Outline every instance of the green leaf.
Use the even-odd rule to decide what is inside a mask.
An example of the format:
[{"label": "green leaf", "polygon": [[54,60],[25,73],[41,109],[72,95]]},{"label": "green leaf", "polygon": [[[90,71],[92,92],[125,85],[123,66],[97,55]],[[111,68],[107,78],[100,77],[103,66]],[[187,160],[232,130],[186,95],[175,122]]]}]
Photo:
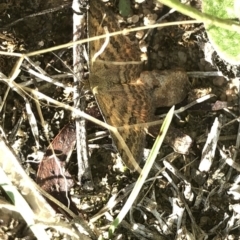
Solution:
[{"label": "green leaf", "polygon": [[[205,27],[210,41],[214,48],[217,52],[221,58],[232,64],[240,64],[240,34],[232,30],[228,30],[215,26],[211,24],[205,23]],[[239,0],[203,0],[202,7],[203,12],[213,16],[228,20],[234,20],[238,21],[238,17],[240,16],[239,8]]]},{"label": "green leaf", "polygon": [[120,0],[119,3],[119,11],[120,15],[124,16],[122,17],[127,17],[131,15],[132,15],[131,4],[130,0]]}]

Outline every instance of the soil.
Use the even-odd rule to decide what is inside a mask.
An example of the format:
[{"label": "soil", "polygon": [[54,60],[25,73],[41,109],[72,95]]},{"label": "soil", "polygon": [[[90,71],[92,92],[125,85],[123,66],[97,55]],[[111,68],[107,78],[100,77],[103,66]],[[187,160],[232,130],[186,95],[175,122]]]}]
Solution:
[{"label": "soil", "polygon": [[[182,107],[207,93],[216,95],[205,102],[196,105],[175,116],[171,127],[181,132],[179,141],[187,146],[184,154],[175,152],[166,142],[162,147],[149,177],[155,179],[145,183],[131,211],[117,229],[114,239],[178,239],[183,238],[202,239],[207,236],[211,239],[238,239],[240,235],[239,228],[239,212],[238,208],[239,194],[238,186],[239,180],[239,164],[237,136],[239,127],[238,118],[239,111],[238,100],[238,80],[239,66],[233,66],[218,57],[208,40],[203,24],[188,24],[154,30],[140,45],[147,46],[148,61],[145,66],[146,70],[182,68],[188,72],[199,72],[218,71],[222,76],[207,77],[197,76],[189,77],[191,89],[186,100],[175,108]],[[39,0],[23,1],[7,0],[0,4],[0,41],[1,51],[27,53],[67,43],[72,40],[72,18],[71,1]],[[72,192],[72,199],[87,219],[91,220],[108,202],[114,195],[118,199],[122,197],[114,207],[93,223],[96,229],[105,236],[110,224],[122,208],[127,199],[127,192],[138,177],[138,173],[132,173],[122,165],[121,159],[113,145],[110,136],[93,141],[91,136],[105,130],[88,121],[87,128],[90,158],[94,187],[93,192],[85,192],[78,181],[77,160],[76,152],[74,149],[69,166],[69,170],[75,182]],[[25,99],[18,92],[10,90],[0,116],[0,125],[29,175],[36,181],[37,164],[27,162],[28,156],[36,149],[36,145],[26,111]],[[64,49],[31,57],[32,61],[50,76],[72,72],[72,49]],[[73,105],[72,93],[52,84],[42,82],[38,83],[36,77],[27,71],[31,69],[38,70],[24,60],[19,74],[15,81],[21,83],[28,80],[33,80],[32,87],[59,101]],[[74,118],[69,112],[42,100],[41,107],[44,120],[48,125],[48,133],[51,141],[68,122]],[[151,0],[141,3],[132,3],[132,15],[140,17],[136,23],[128,23],[131,18],[124,18],[123,26],[135,27],[143,25],[144,21],[161,17],[170,10],[166,7],[156,4]],[[212,153],[213,162],[209,170],[200,171],[199,167],[207,137],[216,118],[222,122],[222,128],[216,151]],[[9,218],[0,216],[0,239],[35,239],[28,231],[12,231]],[[37,120],[40,137],[40,150],[44,152],[49,144],[42,128],[36,106],[31,97],[26,96],[30,102],[33,113]],[[0,55],[0,71],[9,77],[17,57]],[[87,104],[86,112],[102,120],[91,92],[86,89],[85,94]],[[189,18],[179,13],[175,12],[163,20],[167,22],[188,20]],[[73,80],[65,76],[58,81],[70,87],[74,85]],[[7,89],[7,83],[0,82],[0,95],[2,100]],[[155,139],[149,135],[146,144],[146,152],[149,152]],[[61,4],[65,7],[36,16],[45,10],[58,8]],[[202,1],[192,1],[190,5],[200,8]],[[86,61],[84,59],[84,79],[88,76]],[[230,167],[227,159],[235,159],[235,167]],[[166,113],[168,109],[157,109],[156,115]],[[118,12],[117,4],[113,4],[113,10]],[[55,239],[54,231],[51,231],[52,239]],[[60,234],[59,240],[65,238]],[[165,161],[170,162],[171,168]],[[141,30],[137,35],[142,35]],[[18,126],[17,131],[13,130]]]}]

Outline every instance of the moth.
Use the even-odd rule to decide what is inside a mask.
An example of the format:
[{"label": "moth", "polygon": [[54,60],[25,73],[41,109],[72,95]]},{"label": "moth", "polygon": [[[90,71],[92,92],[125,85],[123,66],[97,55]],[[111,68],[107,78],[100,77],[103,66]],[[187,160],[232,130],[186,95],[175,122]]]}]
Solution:
[{"label": "moth", "polygon": [[[151,105],[151,95],[144,85],[138,83],[137,80],[142,70],[141,54],[139,48],[135,45],[126,37],[122,35],[118,35],[107,39],[98,40],[90,43],[90,57],[96,61],[90,63],[90,85],[94,94],[105,121],[109,124],[115,127],[127,126],[119,131],[119,132],[135,159],[139,162],[142,155],[146,134],[144,129],[140,127],[128,127],[129,125],[147,122],[153,111]],[[106,33],[120,30],[114,14],[100,1],[90,1],[89,21],[89,30],[90,36],[98,36]],[[135,170],[133,165],[126,154],[122,146],[116,138],[114,134],[110,134],[124,162],[130,170]],[[102,49],[106,40],[107,42],[106,48]],[[101,53],[97,58],[96,55],[100,50]]]}]

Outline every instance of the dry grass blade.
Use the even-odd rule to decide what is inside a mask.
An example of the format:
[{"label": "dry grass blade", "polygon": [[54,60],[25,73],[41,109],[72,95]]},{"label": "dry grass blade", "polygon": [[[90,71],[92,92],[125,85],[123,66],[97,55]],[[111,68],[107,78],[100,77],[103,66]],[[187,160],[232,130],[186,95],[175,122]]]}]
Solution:
[{"label": "dry grass blade", "polygon": [[222,123],[222,116],[220,116],[218,121],[218,118],[215,119],[215,120],[212,127],[202,152],[202,156],[201,161],[199,166],[199,170],[208,172],[210,169],[211,165],[212,165],[215,154],[215,151],[217,147],[217,143],[220,135]]},{"label": "dry grass blade", "polygon": [[[22,214],[24,219],[27,218],[26,221],[30,226],[32,226],[37,229],[39,228],[42,229],[41,225],[36,225],[37,223],[54,224],[58,221],[58,225],[61,225],[61,221],[57,218],[55,212],[43,197],[42,195],[49,197],[53,201],[54,201],[49,194],[45,193],[26,173],[23,169],[13,151],[10,146],[7,145],[3,138],[0,138],[0,156],[1,183],[2,188],[6,183],[12,188],[11,190],[15,195],[10,195],[14,197],[14,202],[19,209],[18,211]],[[64,223],[62,225],[69,229],[70,232],[73,231],[72,235],[79,234],[81,235],[81,233],[77,233],[72,229],[71,225],[67,225]],[[81,224],[81,220],[77,216],[73,214],[76,223]],[[15,188],[18,188],[21,192],[21,194],[16,192]],[[44,236],[42,232],[42,234],[38,234],[35,236]],[[69,213],[71,214],[71,210],[67,209]],[[82,236],[86,239],[88,237]],[[27,204],[26,208],[23,207]],[[11,186],[13,182],[14,186]],[[24,196],[24,201],[22,197],[22,196]],[[34,228],[34,234],[36,232]],[[7,176],[4,178],[5,174]],[[8,161],[4,160],[8,159]],[[27,215],[27,211],[29,212]],[[30,210],[29,205],[31,208]],[[14,171],[11,170],[14,169]]]},{"label": "dry grass blade", "polygon": [[[175,111],[176,121],[172,124],[193,140],[186,150],[176,157],[177,161],[166,160],[166,156],[172,150],[166,142],[155,164],[160,171],[155,174],[155,168],[150,169],[156,178],[145,181],[139,195],[140,203],[135,205],[131,201],[127,201],[128,207],[132,207],[128,218],[124,219],[115,234],[131,239],[132,233],[136,239],[162,239],[162,236],[178,239],[183,238],[196,239],[237,237],[239,225],[239,204],[231,204],[240,199],[240,183],[239,176],[240,166],[238,159],[240,134],[238,132],[236,143],[232,142],[236,137],[236,123],[239,114],[236,109],[235,97],[240,84],[234,85],[232,77],[228,77],[211,56],[203,25],[196,20],[155,24],[132,29],[131,26],[142,26],[159,16],[163,6],[156,2],[142,4],[136,1],[133,5],[134,15],[126,19],[118,18],[113,0],[107,1],[100,10],[91,7],[91,4],[101,2],[91,0],[89,12],[91,29],[91,16],[95,16],[100,24],[96,24],[98,30],[107,25],[107,29],[93,34],[89,31],[91,38],[77,41],[53,47],[48,47],[72,40],[71,22],[72,12],[59,11],[56,15],[47,14],[48,23],[44,25],[39,24],[35,28],[35,22],[44,22],[41,16],[31,21],[25,21],[23,27],[17,24],[12,28],[0,32],[0,46],[5,52],[0,51],[0,80],[2,85],[0,96],[3,100],[0,107],[2,127],[8,136],[0,140],[0,166],[13,184],[27,201],[43,228],[50,228],[69,235],[71,239],[84,239],[85,237],[73,230],[69,224],[64,225],[62,221],[57,225],[54,212],[42,197],[45,193],[24,174],[23,168],[27,167],[26,172],[36,176],[31,170],[36,167],[35,163],[26,161],[26,155],[36,146],[42,150],[68,121],[69,113],[73,113],[77,118],[94,122],[106,130],[108,138],[110,130],[112,139],[121,154],[126,152],[127,158],[141,174],[139,181],[143,181],[148,172],[139,167],[137,161],[142,159],[133,153],[128,140],[128,136],[135,139],[141,135],[131,132],[132,129],[148,130],[154,136],[158,130],[150,131],[149,126],[160,125],[160,121],[156,121],[147,113],[139,114],[140,110],[153,106],[155,115],[167,112],[156,105],[163,101],[146,101],[146,92],[155,96],[155,89],[162,89],[162,85],[146,90],[145,83],[141,82],[143,91],[137,91],[132,85],[123,93],[126,86],[120,82],[120,87],[113,88],[115,76],[133,77],[124,67],[133,68],[141,62],[133,53],[138,41],[146,59],[145,51],[150,50],[149,61],[152,70],[159,69],[165,71],[176,67],[185,68],[184,72],[191,83],[190,88],[209,88],[208,95],[203,96],[206,92],[193,96],[191,89],[185,102],[185,106]],[[90,224],[96,224],[95,233],[85,226],[94,239],[94,234],[104,234],[120,211],[117,221],[121,221],[126,213],[119,210],[131,190],[126,188],[136,181],[138,173],[131,173],[127,170],[118,168],[121,161],[110,146],[110,139],[103,139],[94,142],[98,149],[87,143],[86,136],[82,137],[76,135],[85,142],[85,157],[89,152],[95,187],[94,196],[89,194],[83,196],[80,177],[74,187],[71,198],[88,219]],[[198,168],[204,143],[196,140],[200,135],[205,136],[215,117],[219,116],[219,109],[228,123],[219,132],[215,132],[214,143],[204,157],[208,160],[208,168]],[[92,87],[92,93],[82,87],[78,73],[79,68],[84,68],[81,80],[89,79],[91,85],[91,76],[96,76],[100,68],[96,67],[97,71],[88,72],[89,68],[88,58],[94,64],[104,65],[103,75],[104,83],[110,83],[110,91],[103,91]],[[87,58],[75,59],[79,45],[94,41],[95,50],[100,54],[94,59],[94,53]],[[9,15],[13,21],[19,7],[25,4],[25,0],[20,0],[17,5],[3,11],[0,3],[0,11],[2,15],[1,23],[8,25]],[[110,106],[109,102],[114,103],[107,116],[103,105],[97,109],[93,93],[105,99],[106,107]],[[21,154],[22,166],[18,163],[18,159],[12,160],[13,152],[4,139],[8,139],[12,146],[18,145],[19,152],[15,154]],[[119,111],[120,124],[108,121],[119,106],[127,111]],[[144,35],[143,29],[156,28],[150,45]],[[129,52],[123,50],[127,44],[118,40],[127,34],[132,43]],[[145,143],[149,148],[153,141],[147,136],[142,145],[133,143],[134,148],[143,150]],[[77,5],[73,12],[76,16],[75,33],[81,19]],[[51,4],[56,1],[49,0],[33,7],[34,11],[40,11],[39,5]],[[167,17],[171,19],[186,19],[181,14],[175,13]],[[86,95],[87,107],[77,108],[79,104]],[[89,123],[86,129],[87,133],[95,131],[95,125]],[[223,63],[229,73],[238,69]],[[115,55],[108,49],[112,45],[115,49],[122,48]],[[169,96],[172,91],[167,87],[161,96]],[[156,190],[156,198],[152,199],[149,195],[152,189]],[[99,121],[99,109],[107,122]],[[175,92],[182,92],[184,86],[180,84]],[[179,77],[174,77],[173,85],[179,84]],[[77,168],[73,170],[74,179],[78,179]],[[76,166],[74,155],[69,167]],[[179,142],[186,146],[186,142],[178,135]],[[27,5],[21,16],[29,14]],[[37,128],[39,118],[44,130]],[[80,147],[84,145],[79,141],[77,153],[81,152]],[[142,121],[138,122],[139,116],[148,116]],[[68,214],[74,219],[76,215],[69,210]],[[108,21],[111,11],[114,21]],[[217,101],[213,107],[212,100],[213,95]],[[217,65],[218,72],[206,72],[206,69],[215,71]],[[120,28],[116,30],[113,26],[120,23]],[[72,57],[71,49],[63,49],[71,47],[75,49]],[[191,5],[199,4],[201,0],[196,0]],[[113,71],[119,66],[124,71]],[[137,92],[134,102],[130,97]],[[125,101],[116,102],[117,96]],[[112,55],[124,57],[110,59]],[[29,37],[36,30],[37,35],[33,37]],[[55,31],[57,24],[62,31]],[[124,138],[124,130],[130,134]],[[12,51],[24,52],[25,54],[10,52]],[[74,62],[73,71],[69,66]],[[85,27],[81,35],[85,37]],[[20,105],[12,105],[19,100]],[[2,68],[5,61],[8,67]],[[34,31],[25,31],[30,27]],[[126,118],[125,112],[131,112]],[[138,31],[135,38],[133,31]],[[224,92],[229,89],[229,96]],[[84,66],[78,63],[83,60]],[[119,30],[126,26],[127,30]],[[127,52],[131,59],[126,58]],[[213,75],[218,77],[210,80]],[[193,106],[204,101],[208,102]],[[200,69],[204,72],[195,72]],[[62,23],[67,19],[66,25]],[[39,25],[43,27],[38,31]],[[178,2],[173,0],[167,2]]]},{"label": "dry grass blade", "polygon": [[152,149],[144,167],[138,179],[134,188],[124,206],[119,214],[112,224],[109,230],[109,233],[110,237],[111,237],[117,227],[121,222],[131,207],[136,198],[150,171],[163,141],[167,132],[167,131],[172,119],[174,111],[174,107],[172,107],[168,113],[164,121],[158,136]]},{"label": "dry grass blade", "polygon": [[22,196],[18,191],[12,184],[2,169],[0,167],[0,180],[1,178],[0,185],[1,187],[11,200],[12,204],[16,207],[17,210],[21,215],[34,234],[39,240],[43,238],[46,239],[50,239],[45,230],[41,225],[37,225],[35,221],[36,217],[32,210],[29,206],[28,204]]}]

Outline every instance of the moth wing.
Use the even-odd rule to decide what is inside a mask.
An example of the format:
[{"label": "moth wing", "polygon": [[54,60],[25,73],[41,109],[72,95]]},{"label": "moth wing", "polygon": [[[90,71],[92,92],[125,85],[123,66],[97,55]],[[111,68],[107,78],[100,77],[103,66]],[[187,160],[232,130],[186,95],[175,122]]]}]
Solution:
[{"label": "moth wing", "polygon": [[[128,126],[135,124],[148,122],[153,113],[151,103],[151,97],[145,89],[143,85],[125,84],[121,85],[117,85],[111,88],[111,90],[103,91],[100,90],[95,96],[103,116],[106,122],[110,125],[117,127],[125,127],[118,130],[120,134],[137,162],[141,162],[145,141],[146,132],[143,127],[135,126]],[[122,158],[122,159],[130,170],[134,170],[133,166],[121,144],[115,136],[115,135],[111,133],[112,138]]]}]

